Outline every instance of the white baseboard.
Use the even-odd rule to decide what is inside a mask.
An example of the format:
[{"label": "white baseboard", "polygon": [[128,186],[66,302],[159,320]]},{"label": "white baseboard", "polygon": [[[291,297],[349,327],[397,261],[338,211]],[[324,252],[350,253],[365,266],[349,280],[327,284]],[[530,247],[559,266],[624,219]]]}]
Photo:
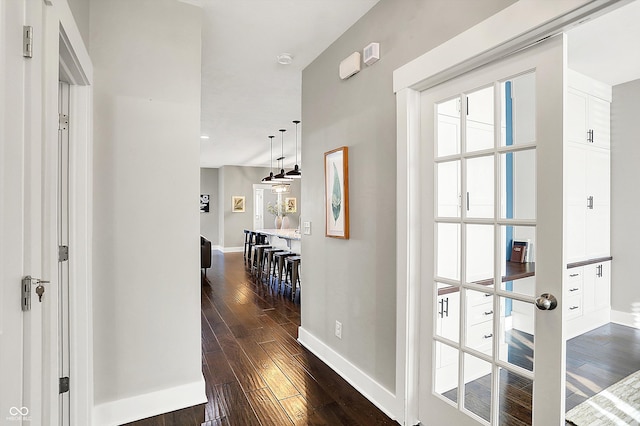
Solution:
[{"label": "white baseboard", "polygon": [[611,322],[635,328],[640,330],[640,313],[632,313],[613,310],[611,312]]},{"label": "white baseboard", "polygon": [[212,250],[214,250],[218,251],[223,252],[223,247],[219,245],[213,245],[212,248]]},{"label": "white baseboard", "polygon": [[199,381],[171,388],[96,405],[93,410],[93,426],[106,426],[119,425],[200,404],[207,403],[204,378],[201,377]]},{"label": "white baseboard", "polygon": [[244,246],[239,246],[241,247],[220,247],[219,251],[223,252],[224,253],[231,253],[244,252]]},{"label": "white baseboard", "polygon": [[398,404],[395,395],[380,384],[338,353],[300,326],[298,341],[310,351],[330,367],[370,401],[391,418],[395,420],[401,418],[393,411]]}]

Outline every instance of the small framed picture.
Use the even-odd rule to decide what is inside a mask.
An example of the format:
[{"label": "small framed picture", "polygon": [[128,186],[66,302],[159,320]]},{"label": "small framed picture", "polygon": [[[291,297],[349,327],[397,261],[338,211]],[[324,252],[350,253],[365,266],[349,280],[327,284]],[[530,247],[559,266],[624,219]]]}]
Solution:
[{"label": "small framed picture", "polygon": [[210,200],[210,195],[208,194],[201,194],[200,197],[200,212],[203,213],[209,212]]},{"label": "small framed picture", "polygon": [[326,237],[349,239],[349,194],[348,171],[348,147],[344,146],[325,153],[324,155],[325,171],[325,201],[326,223]]},{"label": "small framed picture", "polygon": [[296,213],[297,211],[297,199],[294,197],[290,198],[285,198],[285,202],[286,212],[289,213]]},{"label": "small framed picture", "polygon": [[243,196],[232,196],[232,212],[245,212],[245,197]]}]

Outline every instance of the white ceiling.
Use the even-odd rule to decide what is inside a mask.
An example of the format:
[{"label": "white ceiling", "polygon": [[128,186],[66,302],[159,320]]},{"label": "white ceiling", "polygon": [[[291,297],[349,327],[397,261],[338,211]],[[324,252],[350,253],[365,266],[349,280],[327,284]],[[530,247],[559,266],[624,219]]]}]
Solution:
[{"label": "white ceiling", "polygon": [[[201,166],[218,168],[225,165],[270,166],[269,135],[274,135],[274,159],[280,156],[281,148],[280,128],[285,128],[284,145],[285,165],[290,168],[295,162],[295,126],[292,121],[301,119],[301,71],[375,4],[380,0],[202,0],[198,2],[203,9],[202,52],[202,99],[201,134],[210,136],[208,140],[201,140]],[[277,55],[287,52],[293,56],[293,64],[284,66],[277,63]],[[336,63],[336,78],[338,73],[338,63]],[[355,50],[365,46],[353,46]]]},{"label": "white ceiling", "polygon": [[639,51],[640,41],[640,1],[636,0],[605,15],[584,23],[569,31],[569,48],[568,63],[570,68],[603,82],[607,83],[612,86],[640,78],[640,55]]}]

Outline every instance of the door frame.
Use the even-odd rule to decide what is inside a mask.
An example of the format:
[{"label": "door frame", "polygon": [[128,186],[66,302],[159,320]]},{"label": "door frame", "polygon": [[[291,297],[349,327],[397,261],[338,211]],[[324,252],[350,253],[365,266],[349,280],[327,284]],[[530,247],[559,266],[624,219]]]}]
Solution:
[{"label": "door frame", "polygon": [[614,0],[567,0],[560,2],[539,2],[535,0],[521,0],[484,21],[394,71],[393,76],[393,87],[396,94],[397,148],[397,205],[406,205],[405,214],[397,214],[396,277],[397,284],[396,323],[396,403],[395,411],[401,424],[413,425],[418,423],[419,336],[421,265],[422,248],[421,195],[432,196],[434,190],[423,191],[420,176],[420,164],[416,159],[420,158],[421,142],[420,121],[421,117],[420,92],[482,66],[498,60],[551,36],[557,34],[586,18],[604,14],[629,2]]},{"label": "door frame", "polygon": [[59,79],[64,78],[70,84],[69,161],[70,186],[69,191],[69,239],[70,255],[73,259],[69,272],[70,282],[75,283],[69,294],[69,307],[70,327],[69,331],[71,364],[70,369],[70,423],[92,425],[93,399],[93,364],[92,263],[91,259],[92,243],[92,172],[93,168],[92,101],[93,66],[67,1],[44,0],[40,28],[33,29],[40,32],[42,63],[40,78],[42,82],[40,93],[34,93],[34,104],[41,107],[42,130],[41,135],[43,174],[43,252],[45,268],[49,270],[52,283],[50,296],[57,303],[51,303],[44,319],[44,357],[42,380],[43,425],[56,424],[59,417],[59,400],[58,377],[59,365],[58,328],[58,237],[57,233],[58,177],[58,113]]}]

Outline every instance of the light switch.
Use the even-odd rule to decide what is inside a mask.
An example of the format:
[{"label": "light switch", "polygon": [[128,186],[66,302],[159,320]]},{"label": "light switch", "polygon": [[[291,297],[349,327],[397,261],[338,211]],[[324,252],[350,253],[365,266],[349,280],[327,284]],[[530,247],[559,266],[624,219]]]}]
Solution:
[{"label": "light switch", "polygon": [[311,235],[311,223],[310,221],[306,221],[304,222],[303,223],[303,234],[306,235]]}]

